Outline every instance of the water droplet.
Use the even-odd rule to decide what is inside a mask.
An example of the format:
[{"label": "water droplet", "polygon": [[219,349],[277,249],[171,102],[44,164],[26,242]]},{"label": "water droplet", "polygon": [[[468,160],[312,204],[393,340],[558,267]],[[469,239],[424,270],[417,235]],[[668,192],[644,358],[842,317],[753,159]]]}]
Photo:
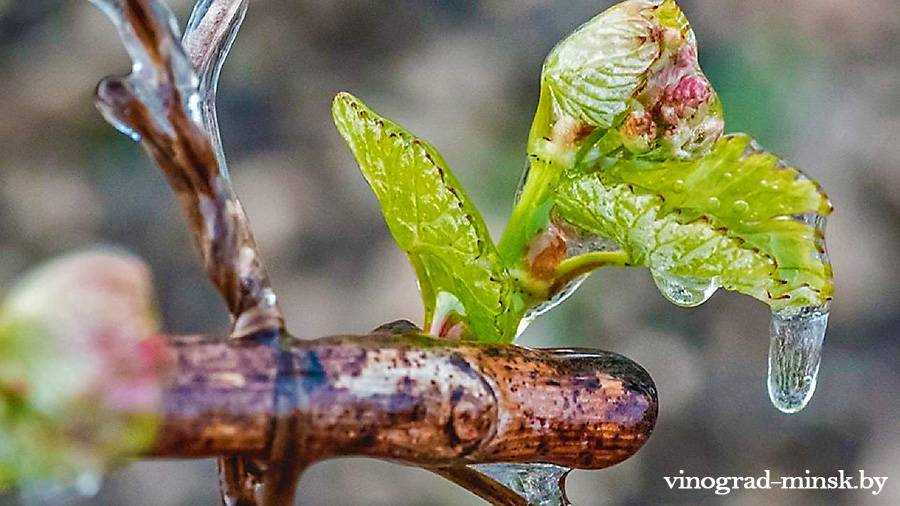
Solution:
[{"label": "water droplet", "polygon": [[261,299],[264,306],[270,308],[276,306],[278,302],[277,296],[271,288],[265,288],[261,293]]},{"label": "water droplet", "polygon": [[785,413],[797,413],[807,405],[815,390],[829,314],[827,307],[806,307],[799,310],[773,312],[770,330],[770,346],[768,366],[768,390],[771,401],[776,408]]},{"label": "water droplet", "polygon": [[746,201],[742,200],[738,200],[734,202],[734,207],[735,211],[739,214],[743,214],[746,213],[749,209],[749,205]]},{"label": "water droplet", "polygon": [[710,197],[708,200],[708,206],[712,209],[714,210],[719,208],[720,204],[720,202],[718,198],[714,197]]},{"label": "water droplet", "polygon": [[725,172],[721,176],[723,180],[728,181],[732,179],[733,178],[733,174],[729,172]]},{"label": "water droplet", "polygon": [[686,189],[686,185],[685,181],[681,179],[678,179],[674,181],[673,187],[676,192],[684,192]]},{"label": "water droplet", "polygon": [[663,271],[652,270],[651,272],[654,280],[661,293],[670,301],[675,304],[682,307],[693,307],[701,305],[708,300],[717,291],[718,286],[714,279],[707,280],[699,278],[676,276]]},{"label": "water droplet", "polygon": [[502,464],[482,464],[470,466],[474,469],[504,485],[518,494],[531,506],[563,506],[571,504],[565,496],[565,479],[571,470],[569,469],[549,464]]}]

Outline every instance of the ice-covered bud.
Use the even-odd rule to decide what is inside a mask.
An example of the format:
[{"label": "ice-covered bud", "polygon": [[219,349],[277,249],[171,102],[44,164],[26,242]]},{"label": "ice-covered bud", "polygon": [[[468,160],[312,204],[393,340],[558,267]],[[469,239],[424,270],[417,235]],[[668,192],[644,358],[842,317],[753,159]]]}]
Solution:
[{"label": "ice-covered bud", "polygon": [[724,128],[724,121],[720,102],[710,83],[696,64],[695,50],[691,47],[685,46],[670,58],[663,60],[651,76],[644,91],[637,99],[646,110],[653,112],[653,118],[664,132],[658,137],[660,149],[655,152],[661,158],[672,156],[682,158],[690,158],[696,155],[700,155],[721,136]]},{"label": "ice-covered bud", "polygon": [[162,379],[168,368],[168,358],[159,337],[150,272],[141,260],[126,254],[106,250],[80,253],[53,260],[26,277],[10,291],[0,309],[0,412],[14,412],[17,416],[0,418],[0,489],[22,480],[69,480],[84,472],[102,472],[112,460],[141,451],[154,437],[155,414],[161,401]]}]

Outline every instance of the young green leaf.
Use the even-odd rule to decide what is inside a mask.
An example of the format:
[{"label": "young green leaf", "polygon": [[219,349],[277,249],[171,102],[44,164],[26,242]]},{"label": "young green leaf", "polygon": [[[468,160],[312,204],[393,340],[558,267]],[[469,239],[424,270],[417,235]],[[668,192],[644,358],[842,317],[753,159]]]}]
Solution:
[{"label": "young green leaf", "polygon": [[333,103],[333,116],[338,129],[353,151],[362,172],[380,202],[387,225],[400,248],[406,252],[416,271],[425,308],[426,328],[436,335],[460,335],[490,342],[511,341],[522,312],[522,302],[506,269],[501,262],[481,216],[436,150],[401,127],[377,114],[353,96],[342,92]]},{"label": "young green leaf", "polygon": [[592,233],[615,240],[629,255],[630,263],[649,267],[665,291],[667,281],[678,286],[719,286],[750,295],[771,305],[774,310],[825,305],[833,293],[832,271],[826,257],[823,232],[824,218],[831,210],[831,205],[816,184],[769,153],[760,151],[747,135],[737,134],[721,138],[707,156],[691,161],[653,162],[612,158],[599,170],[570,178],[557,188],[555,196],[559,215],[576,226]]}]

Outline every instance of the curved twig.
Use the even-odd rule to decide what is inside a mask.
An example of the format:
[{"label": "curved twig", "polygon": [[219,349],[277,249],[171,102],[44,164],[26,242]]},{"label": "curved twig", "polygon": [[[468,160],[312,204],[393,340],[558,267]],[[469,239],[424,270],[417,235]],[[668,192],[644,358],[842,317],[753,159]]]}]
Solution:
[{"label": "curved twig", "polygon": [[[215,92],[215,79],[222,62],[215,59],[225,54],[239,19],[234,20],[231,31],[201,32],[210,25],[196,21],[197,31],[192,32],[193,47],[206,50],[195,57],[204,78],[198,78],[173,29],[174,18],[163,3],[149,0],[93,0],[113,19],[135,65],[133,74],[126,78],[107,78],[98,86],[97,104],[108,120],[134,137],[139,139],[163,171],[181,203],[198,246],[208,275],[226,302],[233,320],[233,336],[239,337],[254,334],[262,330],[283,329],[283,318],[244,211],[232,188],[227,172],[220,167],[214,109],[206,91]],[[219,52],[207,50],[217,40]]]},{"label": "curved twig", "polygon": [[[246,216],[230,182],[218,125],[215,103],[219,73],[246,12],[248,0],[202,0],[194,7],[182,44],[178,44],[171,14],[159,1],[97,1],[115,21],[137,67],[134,74],[126,80],[106,80],[98,89],[99,103],[107,116],[119,121],[140,137],[172,185],[187,215],[209,277],[225,300],[233,321],[232,338],[240,338],[266,330],[282,331],[284,322]],[[256,505],[255,491],[261,464],[235,459],[219,459],[219,473],[224,504]]]}]

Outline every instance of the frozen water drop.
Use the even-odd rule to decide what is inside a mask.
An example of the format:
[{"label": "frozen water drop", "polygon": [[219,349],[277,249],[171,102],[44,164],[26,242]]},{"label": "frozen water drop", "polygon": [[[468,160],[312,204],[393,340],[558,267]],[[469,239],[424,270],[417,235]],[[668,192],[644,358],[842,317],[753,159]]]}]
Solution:
[{"label": "frozen water drop", "polygon": [[98,87],[96,104],[104,119],[120,132],[130,137],[133,141],[137,142],[141,141],[141,136],[131,125],[126,114],[130,97],[133,96],[133,91],[127,79],[109,78],[102,81]]},{"label": "frozen water drop", "polygon": [[773,312],[770,330],[770,344],[767,385],[770,398],[775,407],[785,413],[797,413],[807,405],[815,390],[829,314],[827,308],[807,307],[799,310],[779,312]]},{"label": "frozen water drop", "polygon": [[530,506],[562,506],[571,504],[566,497],[565,490],[565,480],[571,469],[549,464],[523,464],[501,463],[499,464],[482,464],[470,466],[474,469],[507,487],[521,496]]},{"label": "frozen water drop", "polygon": [[717,291],[718,286],[714,279],[707,280],[698,278],[678,276],[662,271],[653,270],[651,272],[654,280],[659,290],[668,300],[677,305],[683,307],[693,307],[698,306],[706,302]]}]

